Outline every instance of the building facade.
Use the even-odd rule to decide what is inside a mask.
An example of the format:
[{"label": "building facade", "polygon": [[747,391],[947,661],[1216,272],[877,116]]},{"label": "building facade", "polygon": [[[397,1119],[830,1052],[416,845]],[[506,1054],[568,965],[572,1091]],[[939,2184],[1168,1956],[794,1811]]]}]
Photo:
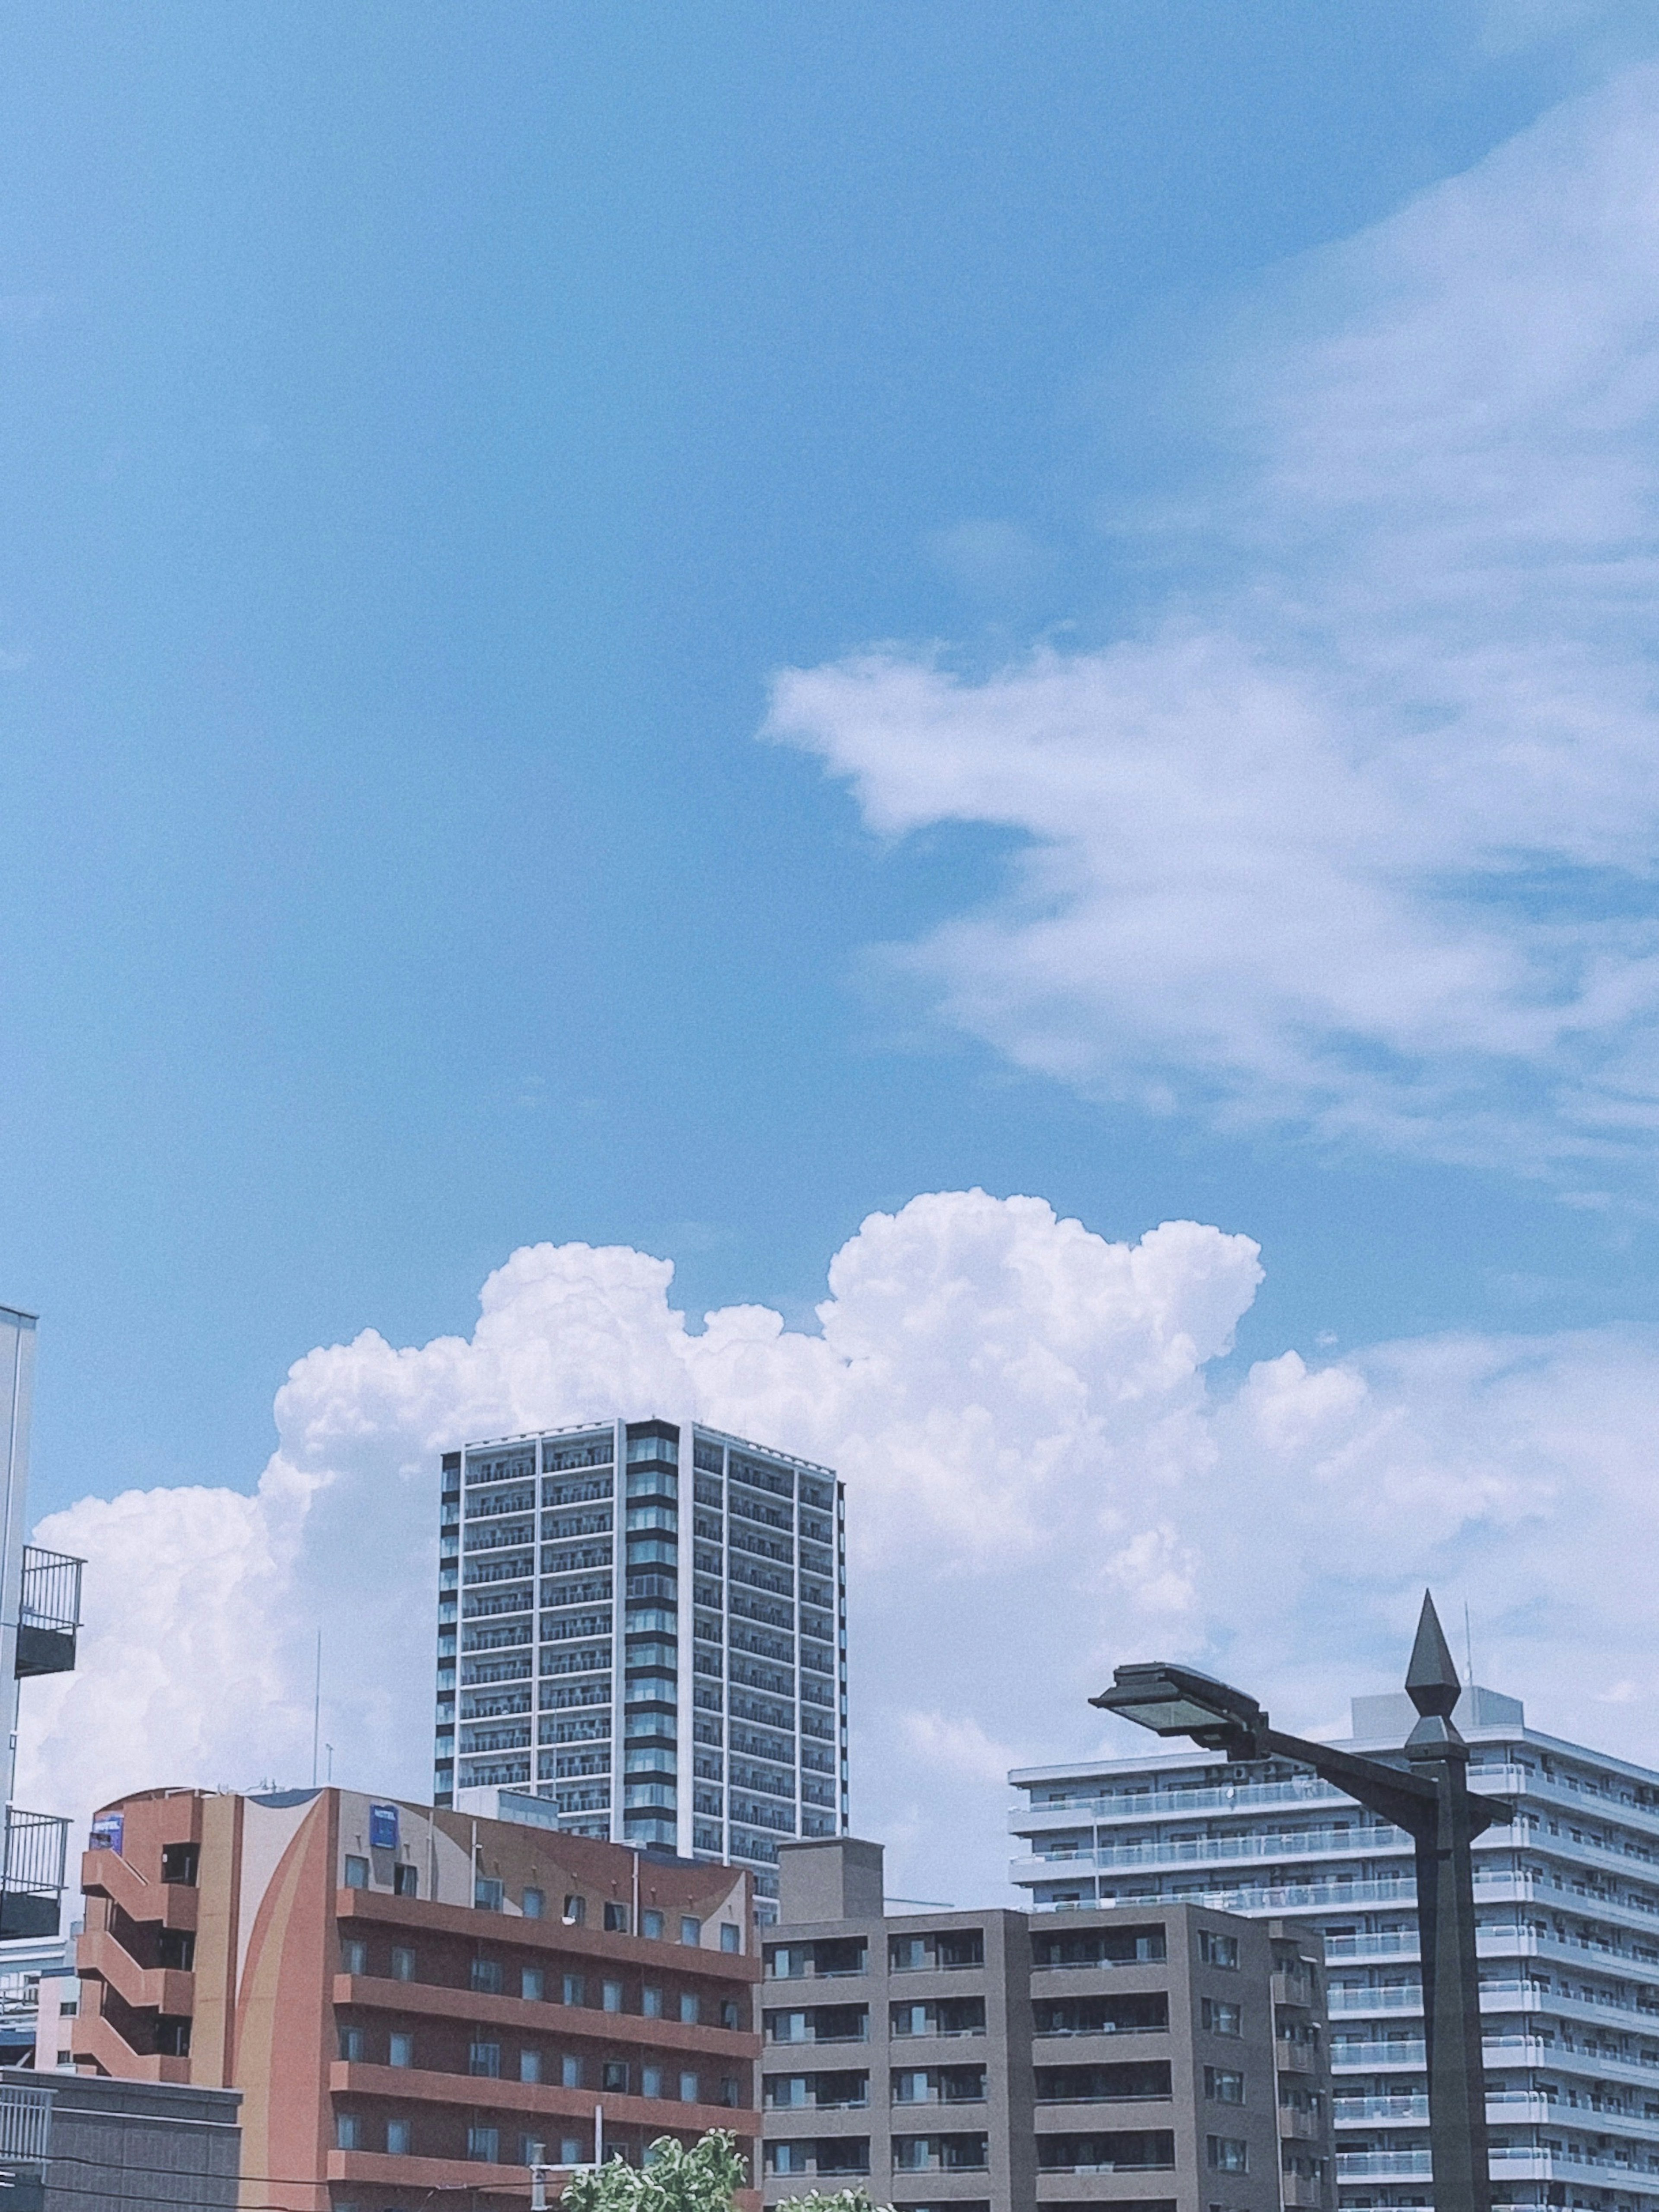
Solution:
[{"label": "building facade", "polygon": [[72,2027],[75,2066],[90,2075],[242,2091],[244,2203],[274,2212],[394,2212],[443,2192],[464,2192],[475,2212],[523,2212],[536,2154],[566,2167],[617,2153],[636,2164],[659,2136],[690,2142],[712,2126],[732,2129],[748,2158],[756,2152],[754,1990],[757,1975],[750,1883],[742,1869],[664,1861],[586,1838],[329,1789],[250,1797],[174,1790],[127,1797],[98,1814],[82,1868],[87,1929],[78,1943],[82,2002]]},{"label": "building facade", "polygon": [[63,2075],[43,2081],[30,2070],[0,2069],[0,2200],[9,2212],[147,2212],[161,2204],[180,2212],[235,2212],[240,2187],[240,2095],[234,2091]]},{"label": "building facade", "polygon": [[[1659,1774],[1528,1729],[1520,1701],[1478,1687],[1465,1691],[1455,1718],[1470,1744],[1472,1787],[1517,1802],[1516,1823],[1492,1827],[1474,1843],[1474,1881],[1493,2197],[1501,2206],[1583,2208],[1583,2212],[1659,2212]],[[1413,1850],[1409,1838],[1303,1770],[1276,1760],[1243,1767],[1192,1752],[1017,1771],[1011,1778],[1028,1801],[1011,1820],[1024,1847],[1011,1872],[1039,1908],[1151,1908],[1177,1899],[1297,1924],[1322,1938],[1328,1966],[1339,2191],[1343,2207],[1425,2206],[1432,2203]],[[1401,1696],[1354,1699],[1352,1748],[1397,1750],[1416,1716]]]},{"label": "building facade", "polygon": [[1056,1917],[1004,1910],[884,1914],[879,1847],[848,1838],[783,1847],[780,1922],[764,1938],[762,2000],[765,2202],[856,2185],[903,2212],[1014,2212],[1112,2204],[1131,2212],[1272,2212],[1334,2203],[1322,1966],[1306,1942],[1233,1916],[1185,1904],[1151,1911],[1093,1908]]},{"label": "building facade", "polygon": [[501,1788],[544,1796],[572,1832],[749,1867],[763,1899],[775,1899],[776,1846],[786,1838],[832,1836],[848,1826],[844,1500],[834,1472],[702,1427],[623,1420],[470,1446],[442,1456],[434,1799],[439,1805],[488,1804],[472,1793]]},{"label": "building facade", "polygon": [[0,1306],[0,1681],[9,1692],[9,1735],[4,1758],[5,1796],[0,1863],[0,1940],[52,1938],[58,1934],[65,1877],[69,1821],[65,1816],[27,1811],[13,1803],[21,1685],[32,1677],[72,1670],[76,1662],[82,1561],[31,1545],[27,1541],[28,1456],[37,1316],[21,1310]]}]

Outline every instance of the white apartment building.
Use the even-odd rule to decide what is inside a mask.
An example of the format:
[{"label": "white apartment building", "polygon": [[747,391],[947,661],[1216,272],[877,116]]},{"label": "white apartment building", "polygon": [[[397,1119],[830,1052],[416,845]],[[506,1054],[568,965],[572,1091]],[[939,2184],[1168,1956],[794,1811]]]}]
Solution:
[{"label": "white apartment building", "polygon": [[487,1813],[533,1793],[571,1831],[659,1851],[748,1866],[759,1897],[775,1899],[778,1842],[838,1835],[848,1828],[844,1500],[834,1471],[700,1426],[623,1419],[466,1446],[442,1455],[434,1802]]},{"label": "white apartment building", "polygon": [[[1477,1686],[1465,1691],[1455,1717],[1471,1748],[1471,1787],[1516,1800],[1520,1817],[1476,1838],[1474,1855],[1493,2197],[1499,2206],[1585,2208],[1585,2212],[1659,2212],[1659,1773],[1528,1729],[1521,1701]],[[1010,1872],[1038,1909],[1137,1904],[1168,1899],[1305,1924],[1322,1935],[1327,1959],[1339,2203],[1344,2208],[1433,2205],[1411,1839],[1305,1771],[1278,1760],[1246,1766],[1194,1751],[1014,1771],[1009,1778],[1027,1799],[1010,1821],[1024,1848]],[[1353,1699],[1351,1748],[1376,1753],[1400,1747],[1416,1716],[1400,1695]]]}]

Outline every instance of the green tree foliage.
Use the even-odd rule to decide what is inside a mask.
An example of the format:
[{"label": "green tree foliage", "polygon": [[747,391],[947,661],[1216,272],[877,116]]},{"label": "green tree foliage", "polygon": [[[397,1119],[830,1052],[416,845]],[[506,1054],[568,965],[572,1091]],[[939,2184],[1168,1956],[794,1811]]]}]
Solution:
[{"label": "green tree foliage", "polygon": [[[636,2170],[617,2158],[600,2167],[572,2176],[560,2200],[565,2212],[731,2212],[736,2192],[747,2184],[747,2172],[731,2131],[712,2130],[689,2149],[671,2137],[658,2138],[649,2148],[644,2169]],[[857,2188],[792,2199],[775,2212],[891,2212],[891,2208],[877,2208],[866,2191]]]},{"label": "green tree foliage", "polygon": [[828,2194],[816,2192],[807,2197],[792,2199],[773,2209],[773,2212],[892,2212],[892,2208],[876,2208],[866,2191],[860,2188],[851,2188]]},{"label": "green tree foliage", "polygon": [[659,2138],[649,2146],[645,2166],[638,2171],[616,2158],[599,2168],[571,2177],[560,2201],[566,2212],[730,2212],[737,2191],[747,2184],[747,2172],[731,2131],[712,2130],[689,2149],[670,2136]]}]

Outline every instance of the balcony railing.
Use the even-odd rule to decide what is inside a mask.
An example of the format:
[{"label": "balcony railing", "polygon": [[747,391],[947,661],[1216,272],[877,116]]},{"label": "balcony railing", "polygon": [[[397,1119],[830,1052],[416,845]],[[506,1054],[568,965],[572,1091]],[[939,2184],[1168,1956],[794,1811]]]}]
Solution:
[{"label": "balcony railing", "polygon": [[19,1679],[71,1671],[76,1664],[76,1632],[80,1624],[82,1559],[27,1545],[24,1547],[15,1669]]},{"label": "balcony railing", "polygon": [[0,2161],[31,2165],[43,2165],[48,2154],[52,2098],[49,2089],[9,2086],[0,2087]]},{"label": "balcony railing", "polygon": [[0,1851],[0,1937],[56,1935],[65,1875],[69,1823],[66,1818],[31,1813],[14,1807],[6,1808],[3,1848]]}]

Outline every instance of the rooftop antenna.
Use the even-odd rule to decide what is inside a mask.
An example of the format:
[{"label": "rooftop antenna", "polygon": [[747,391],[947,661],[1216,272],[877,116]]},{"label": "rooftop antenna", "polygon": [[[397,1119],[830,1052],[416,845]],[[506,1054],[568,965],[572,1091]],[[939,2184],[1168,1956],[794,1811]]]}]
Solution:
[{"label": "rooftop antenna", "polygon": [[1464,1602],[1467,1671],[1466,1677],[1468,1686],[1472,1689],[1474,1682],[1474,1675],[1469,1605],[1466,1598]]}]

